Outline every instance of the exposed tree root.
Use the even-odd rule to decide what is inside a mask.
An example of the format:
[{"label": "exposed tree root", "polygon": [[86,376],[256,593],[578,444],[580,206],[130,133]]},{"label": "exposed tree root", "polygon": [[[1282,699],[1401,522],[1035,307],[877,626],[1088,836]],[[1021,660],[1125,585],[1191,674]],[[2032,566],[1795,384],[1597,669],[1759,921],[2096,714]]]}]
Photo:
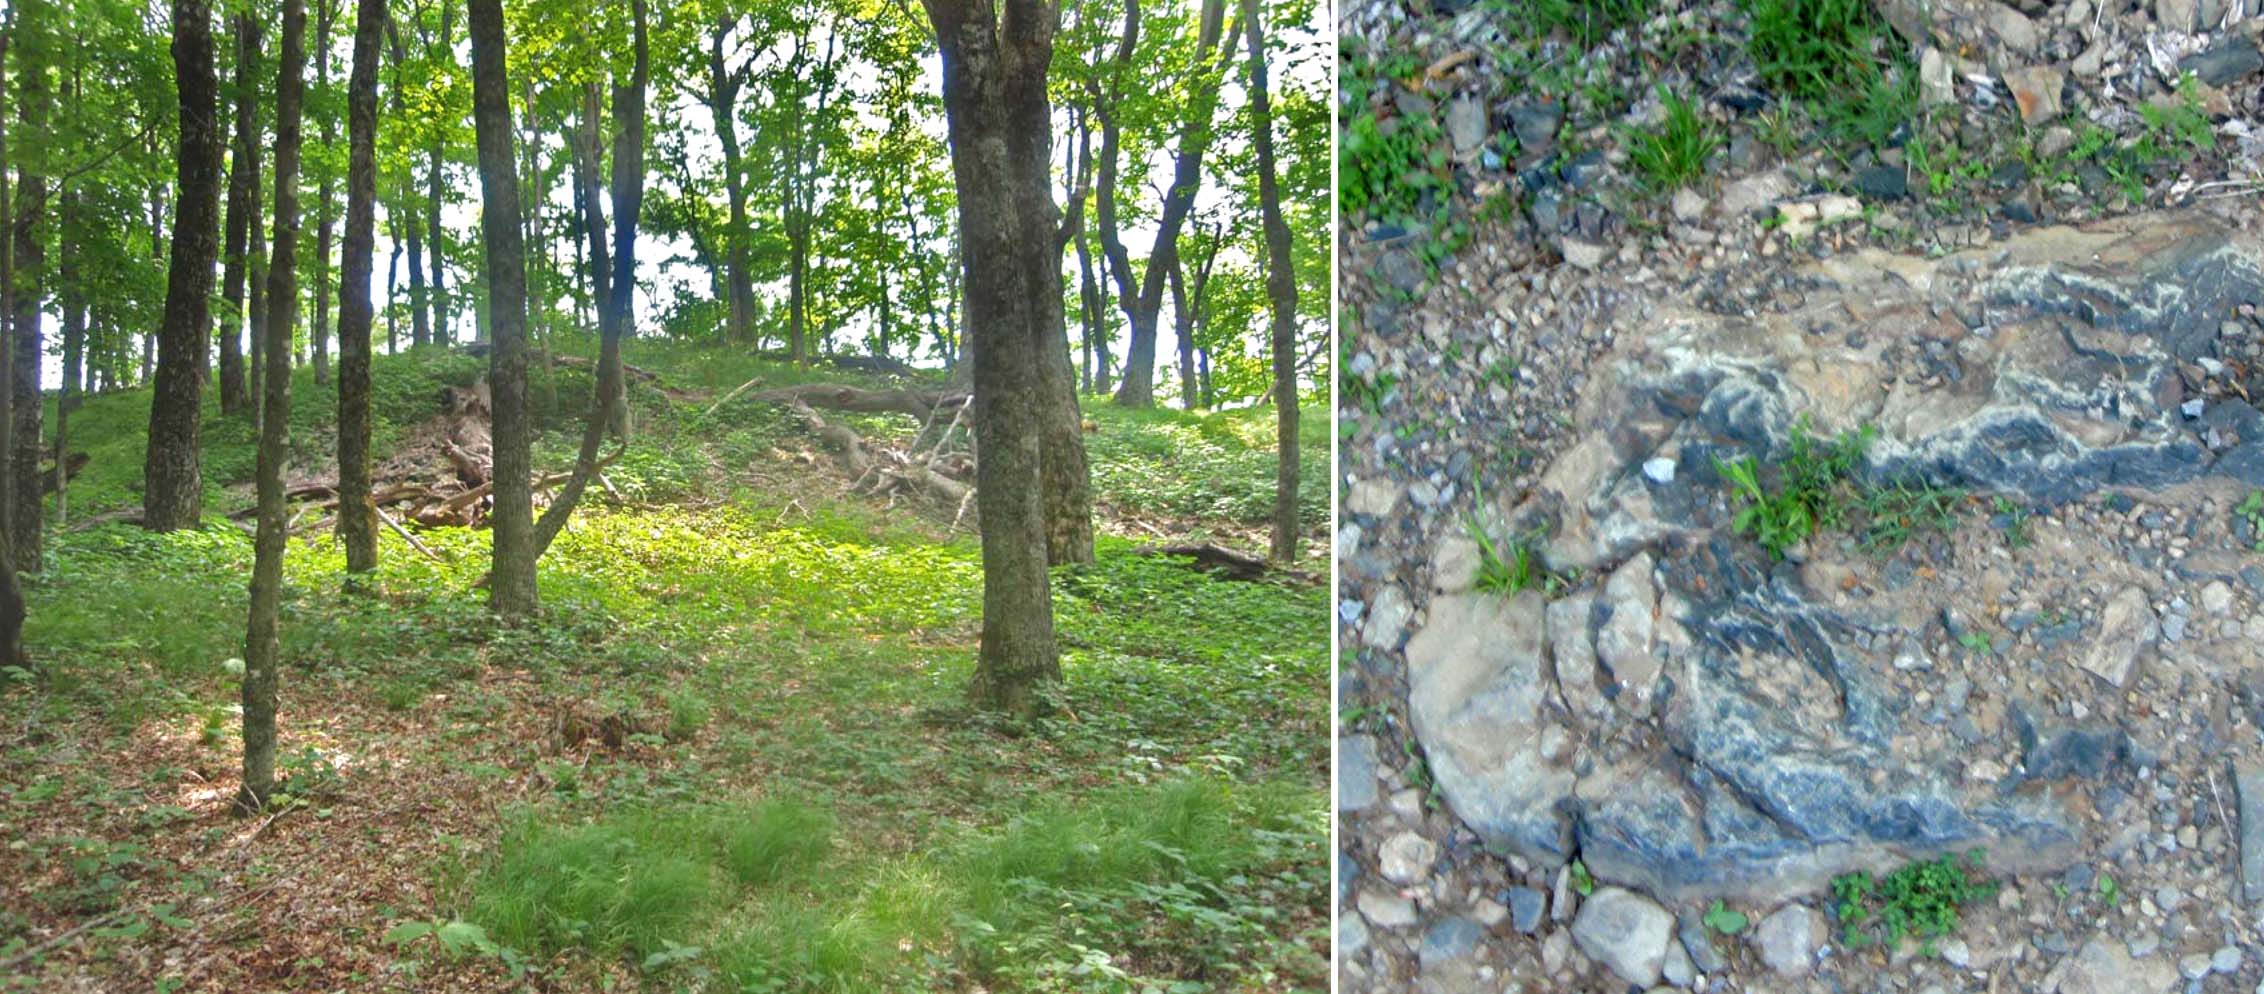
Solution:
[{"label": "exposed tree root", "polygon": [[1311,583],[1316,579],[1309,573],[1276,565],[1264,557],[1212,543],[1188,543],[1143,546],[1133,550],[1134,554],[1191,559],[1194,565],[1233,580],[1254,582],[1285,579],[1301,583]]}]

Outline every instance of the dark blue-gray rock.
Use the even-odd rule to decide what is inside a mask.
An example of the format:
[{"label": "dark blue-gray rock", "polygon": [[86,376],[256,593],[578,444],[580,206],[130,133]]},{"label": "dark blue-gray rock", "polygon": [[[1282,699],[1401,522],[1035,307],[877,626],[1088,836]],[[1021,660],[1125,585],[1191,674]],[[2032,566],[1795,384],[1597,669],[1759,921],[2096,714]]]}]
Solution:
[{"label": "dark blue-gray rock", "polygon": [[1601,150],[1591,149],[1571,158],[1560,167],[1560,173],[1567,187],[1576,192],[1588,192],[1611,169]]},{"label": "dark blue-gray rock", "polygon": [[2034,209],[2025,199],[2015,198],[2004,202],[2001,206],[2001,211],[2006,220],[2024,224],[2034,223],[2039,219]]},{"label": "dark blue-gray rock", "polygon": [[1546,896],[1541,890],[1530,887],[1519,886],[1510,888],[1504,893],[1504,903],[1510,912],[1511,925],[1518,932],[1529,935],[1537,934],[1546,909]]},{"label": "dark blue-gray rock", "polygon": [[1438,971],[1457,961],[1468,957],[1474,950],[1484,931],[1479,922],[1463,917],[1452,917],[1434,923],[1425,931],[1419,950],[1419,963],[1425,972]]},{"label": "dark blue-gray rock", "polygon": [[1563,117],[1562,104],[1555,101],[1519,101],[1508,106],[1507,113],[1511,127],[1517,139],[1521,157],[1546,153],[1555,147],[1557,133]]},{"label": "dark blue-gray rock", "polygon": [[1347,813],[1358,813],[1371,807],[1379,801],[1379,780],[1375,739],[1367,735],[1351,735],[1340,740],[1338,775],[1338,810]]},{"label": "dark blue-gray rock", "polygon": [[2252,904],[2264,901],[2264,763],[2236,765],[2233,771],[2235,789],[2238,796],[2240,853],[2239,878],[2243,900]]},{"label": "dark blue-gray rock", "polygon": [[1888,201],[1904,199],[1908,194],[1908,181],[1906,172],[1902,167],[1888,166],[1875,166],[1858,171],[1852,179],[1852,187],[1859,196],[1871,200]]},{"label": "dark blue-gray rock", "polygon": [[1528,591],[1511,598],[1484,593],[1447,594],[1433,599],[1424,625],[1407,643],[1410,719],[1435,781],[1455,813],[1487,842],[1545,866],[1558,866],[1570,858],[1570,823],[1560,806],[1569,796],[1575,777],[1562,763],[1571,745],[1568,735],[1543,711],[1551,693],[1544,653],[1545,625],[1543,602],[1538,592]]},{"label": "dark blue-gray rock", "polygon": [[1666,910],[1644,896],[1616,887],[1603,887],[1585,899],[1570,932],[1584,954],[1602,964],[1626,982],[1645,989],[1659,982],[1675,919]]},{"label": "dark blue-gray rock", "polygon": [[1402,248],[1394,248],[1385,253],[1380,263],[1380,274],[1388,285],[1404,294],[1412,294],[1420,288],[1427,276],[1423,263],[1411,252]]},{"label": "dark blue-gray rock", "polygon": [[2214,87],[2223,87],[2264,68],[2264,52],[2260,52],[2256,41],[2244,35],[2228,33],[2224,40],[2210,49],[2187,57],[2179,62],[2180,73],[2193,72],[2202,83]]}]

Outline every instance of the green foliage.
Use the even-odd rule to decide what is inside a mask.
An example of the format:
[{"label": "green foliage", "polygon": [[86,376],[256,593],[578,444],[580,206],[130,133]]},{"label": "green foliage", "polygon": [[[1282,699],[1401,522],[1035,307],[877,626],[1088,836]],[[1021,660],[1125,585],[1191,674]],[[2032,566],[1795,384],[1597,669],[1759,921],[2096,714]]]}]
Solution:
[{"label": "green foliage", "polygon": [[1651,18],[1659,8],[1658,0],[1534,0],[1512,3],[1506,1],[1500,4],[1511,24],[1521,29],[1528,37],[1538,38],[1560,31],[1581,50],[1592,49],[1617,29],[1641,24]]},{"label": "green foliage", "polygon": [[1748,48],[1764,82],[1776,90],[1801,100],[1837,101],[1867,91],[1879,74],[1879,58],[1875,50],[1885,25],[1865,0],[1738,0],[1750,21]]},{"label": "green foliage", "polygon": [[1855,473],[1863,464],[1875,430],[1870,425],[1825,442],[1812,435],[1805,420],[1795,425],[1782,458],[1767,470],[1750,455],[1732,460],[1714,459],[1715,469],[1729,485],[1739,505],[1731,526],[1736,533],[1753,537],[1777,558],[1816,533],[1841,527],[1859,517],[1863,546],[1875,550],[1891,550],[1921,531],[1950,529],[1966,497],[1965,491],[1918,481],[1897,481],[1881,485],[1856,481]]},{"label": "green foliage", "polygon": [[1662,88],[1659,95],[1666,115],[1656,130],[1637,130],[1629,132],[1629,162],[1636,175],[1653,191],[1667,191],[1685,185],[1703,174],[1707,159],[1723,143],[1719,135],[1709,131],[1699,112],[1699,101],[1687,95],[1671,93]]},{"label": "green foliage", "polygon": [[1727,907],[1722,900],[1716,899],[1702,918],[1702,923],[1707,927],[1723,935],[1732,936],[1739,934],[1749,925],[1749,918],[1743,913]]},{"label": "green foliage", "polygon": [[[1098,428],[1085,436],[1097,500],[1124,512],[1259,527],[1271,521],[1274,493],[1276,412],[1271,405],[1198,414],[1161,408],[1141,409],[1094,403],[1086,414]],[[1299,519],[1309,532],[1324,529],[1329,511],[1328,463],[1330,421],[1323,407],[1313,406],[1301,410],[1299,422]]]},{"label": "green foliage", "polygon": [[1596,886],[1596,882],[1593,876],[1581,860],[1575,858],[1570,865],[1570,885],[1574,891],[1583,897],[1592,895]]},{"label": "green foliage", "polygon": [[1564,578],[1551,573],[1541,561],[1538,549],[1538,536],[1515,536],[1506,545],[1506,554],[1474,519],[1466,522],[1466,530],[1478,548],[1479,563],[1474,583],[1475,589],[1507,597],[1533,588],[1552,595],[1564,586]]},{"label": "green foliage", "polygon": [[1437,113],[1403,116],[1388,112],[1390,88],[1411,77],[1419,77],[1423,66],[1414,56],[1398,53],[1375,57],[1348,41],[1342,49],[1342,85],[1349,96],[1338,144],[1338,201],[1345,218],[1371,217],[1387,221],[1405,220],[1418,213],[1427,192],[1442,193],[1447,189],[1447,154]]},{"label": "green foliage", "polygon": [[2264,489],[2253,492],[2240,504],[2234,510],[2234,515],[2246,524],[2252,540],[2252,551],[2264,552]]},{"label": "green foliage", "polygon": [[1841,924],[1843,942],[1852,949],[1878,944],[1895,947],[1906,937],[1919,939],[1930,956],[1934,942],[1953,933],[1959,922],[1962,908],[1995,895],[1999,885],[1985,876],[1983,851],[1976,849],[1962,856],[1945,855],[1936,860],[1910,863],[1879,879],[1862,870],[1835,878],[1831,885],[1835,916]]}]

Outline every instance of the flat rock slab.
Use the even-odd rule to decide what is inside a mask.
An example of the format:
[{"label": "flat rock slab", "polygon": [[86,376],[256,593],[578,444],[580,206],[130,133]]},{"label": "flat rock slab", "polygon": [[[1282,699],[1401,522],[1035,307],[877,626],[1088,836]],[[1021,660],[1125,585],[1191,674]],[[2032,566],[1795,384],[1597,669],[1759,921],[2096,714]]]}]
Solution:
[{"label": "flat rock slab", "polygon": [[[2130,761],[2118,733],[2031,728],[1977,751],[1981,734],[1916,706],[1916,691],[1943,688],[1925,673],[1959,621],[1942,583],[1913,575],[1912,566],[1815,541],[1784,563],[1732,529],[1734,506],[1716,460],[1781,461],[1801,424],[1821,438],[1870,426],[1877,433],[1855,478],[1873,486],[1920,483],[2051,508],[2117,489],[2160,495],[2264,486],[2264,416],[2234,396],[2188,396],[2188,369],[2215,366],[2223,316],[2264,302],[2264,244],[2200,212],[2170,211],[2026,232],[1986,250],[1932,259],[1870,251],[1815,262],[1754,297],[1649,300],[1595,367],[1571,421],[1584,427],[1518,505],[1481,509],[1505,539],[1538,533],[1550,569],[1584,581],[1558,601],[1460,591],[1433,598],[1407,645],[1412,725],[1451,809],[1491,847],[1552,867],[1578,854],[1598,879],[1673,902],[1727,898],[1769,907],[1824,889],[1833,875],[1981,848],[1994,872],[2051,873],[2076,860],[2090,841],[2065,789],[2113,775]],[[2118,689],[2137,685],[2163,638],[2142,571],[2127,564],[2107,535],[2069,534],[2051,553],[2083,565],[2096,608],[2052,624],[2056,636],[2030,664]],[[2244,819],[2244,882],[2253,901],[2264,889],[2264,812]],[[1991,700],[1993,723],[2040,702]],[[2244,816],[2264,802],[2264,783],[2244,783]]]}]

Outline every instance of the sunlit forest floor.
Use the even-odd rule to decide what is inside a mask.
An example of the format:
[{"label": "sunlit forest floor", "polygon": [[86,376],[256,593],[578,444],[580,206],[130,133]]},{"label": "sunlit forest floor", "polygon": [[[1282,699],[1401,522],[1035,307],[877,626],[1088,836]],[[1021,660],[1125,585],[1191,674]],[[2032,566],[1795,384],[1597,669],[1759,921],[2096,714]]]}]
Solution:
[{"label": "sunlit forest floor", "polygon": [[[953,508],[863,498],[788,413],[763,404],[708,405],[753,375],[773,385],[842,376],[694,349],[632,345],[627,359],[661,378],[633,385],[637,440],[542,561],[543,619],[500,631],[484,612],[485,530],[423,530],[428,556],[387,531],[374,593],[342,591],[343,554],[326,530],[294,535],[287,567],[280,750],[286,802],[257,818],[231,815],[239,758],[235,707],[252,543],[225,515],[249,505],[253,433],[240,419],[207,416],[208,527],[159,537],[100,516],[137,505],[147,392],[92,397],[71,419],[72,448],[91,455],[30,594],[29,646],[45,676],[0,700],[0,990],[1278,991],[1323,989],[1326,969],[1327,602],[1317,581],[1234,582],[1132,549],[1147,540],[1204,538],[1260,551],[1272,477],[1271,409],[1200,416],[1086,403],[1103,533],[1096,565],[1056,570],[1054,603],[1069,684],[1054,717],[1012,728],[963,708],[981,613],[978,545]],[[378,459],[436,412],[440,387],[477,379],[482,359],[436,350],[377,360]],[[590,385],[586,373],[537,370],[538,467],[564,469]],[[294,380],[294,471],[323,471],[336,395],[302,370]],[[1327,418],[1304,419],[1308,573],[1325,575]],[[842,415],[869,438],[911,435],[909,418]]]}]

